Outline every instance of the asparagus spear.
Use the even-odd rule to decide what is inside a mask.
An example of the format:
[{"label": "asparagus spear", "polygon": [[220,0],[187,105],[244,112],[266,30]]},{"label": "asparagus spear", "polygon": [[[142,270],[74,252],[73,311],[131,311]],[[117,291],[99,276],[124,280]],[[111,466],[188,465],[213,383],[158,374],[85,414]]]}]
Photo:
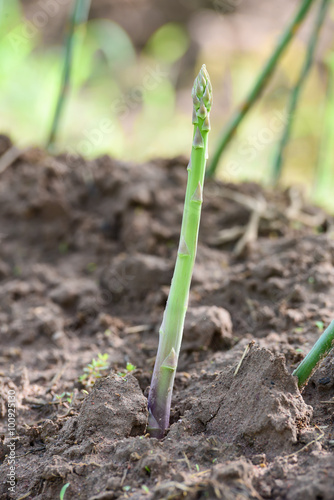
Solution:
[{"label": "asparagus spear", "polygon": [[311,350],[304,359],[294,371],[292,374],[298,378],[298,385],[301,389],[305,385],[313,373],[317,368],[320,362],[330,351],[334,346],[334,322],[333,320],[314,345]]},{"label": "asparagus spear", "polygon": [[254,84],[244,102],[240,105],[223,130],[215,150],[206,175],[210,177],[214,176],[221,156],[226,147],[234,135],[239,125],[260,96],[277,66],[283,53],[291,41],[298,31],[302,23],[314,1],[315,0],[301,0],[299,7],[294,16],[279,39],[278,42],[269,58],[260,72]]},{"label": "asparagus spear", "polygon": [[81,23],[85,23],[87,20],[89,15],[91,0],[76,0],[71,16],[65,43],[64,66],[62,75],[62,79],[55,111],[53,118],[50,134],[47,140],[46,148],[51,148],[54,146],[59,128],[64,106],[68,97],[70,86],[71,76],[73,61],[73,54],[75,42],[75,30]]},{"label": "asparagus spear", "polygon": [[313,63],[315,50],[319,39],[319,34],[327,13],[328,8],[330,5],[330,0],[321,0],[311,35],[307,46],[305,59],[297,81],[291,92],[287,109],[287,120],[274,161],[272,175],[274,185],[277,184],[280,179],[282,171],[284,156],[284,152],[290,138],[294,118],[299,99],[308,75]]},{"label": "asparagus spear", "polygon": [[192,275],[196,254],[202,202],[202,196],[208,147],[208,133],[210,129],[209,115],[212,103],[212,89],[210,79],[204,64],[194,82],[192,93],[193,103],[193,120],[194,128],[191,158],[187,168],[188,172],[188,177],[179,245],[174,273],[161,327],[159,333],[159,345],[148,400],[149,417],[148,422],[148,431],[152,437],[162,438],[169,425],[169,421],[172,392],[182,337]]}]

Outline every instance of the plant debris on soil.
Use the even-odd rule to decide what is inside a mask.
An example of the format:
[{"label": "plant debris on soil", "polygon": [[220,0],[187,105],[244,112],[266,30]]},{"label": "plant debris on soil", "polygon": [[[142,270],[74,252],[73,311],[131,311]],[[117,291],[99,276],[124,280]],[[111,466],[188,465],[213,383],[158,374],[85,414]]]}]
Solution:
[{"label": "plant debris on soil", "polygon": [[[334,316],[334,219],[320,209],[305,204],[297,190],[267,191],[253,183],[234,185],[211,180],[206,182],[198,251],[173,398],[170,430],[161,442],[146,435],[147,395],[158,343],[158,332],[176,257],[187,174],[185,158],[152,161],[144,165],[120,163],[106,156],[90,161],[67,155],[52,157],[40,150],[30,149],[13,156],[0,171],[0,327],[1,331],[0,372],[0,498],[56,500],[64,484],[69,483],[64,499],[100,500],[115,499],[231,499],[332,500],[334,479],[334,356],[329,354],[301,394],[292,372]],[[16,478],[15,494],[8,491],[8,442],[15,442]],[[7,434],[8,397],[15,390],[16,428],[13,439]],[[7,138],[0,137],[0,161],[12,146]]]}]

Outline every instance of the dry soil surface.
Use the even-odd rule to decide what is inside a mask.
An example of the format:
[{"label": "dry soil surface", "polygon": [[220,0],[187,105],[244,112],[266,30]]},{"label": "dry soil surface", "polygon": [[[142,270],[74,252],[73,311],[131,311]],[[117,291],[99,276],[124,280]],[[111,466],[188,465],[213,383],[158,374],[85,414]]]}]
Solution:
[{"label": "dry soil surface", "polygon": [[[170,430],[161,442],[145,434],[147,416],[146,399],[158,341],[158,333],[176,255],[186,180],[186,159],[178,158],[139,165],[119,163],[106,156],[92,161],[63,156],[51,157],[42,151],[30,150],[0,173],[0,461],[0,498],[56,500],[64,484],[69,483],[64,499],[229,499],[333,500],[334,475],[334,359],[330,354],[301,395],[292,372],[333,316],[334,296],[334,246],[332,217],[304,203],[296,192],[265,191],[255,184],[227,185],[212,181],[206,183],[199,246],[173,400]],[[258,239],[251,238],[237,256],[234,247],[248,224],[247,236],[253,236],[254,208],[266,206],[259,223]],[[10,468],[11,451],[15,451],[16,471],[15,493],[11,494],[7,480]],[[8,410],[15,394],[16,426],[13,437],[8,431]],[[93,374],[83,370],[99,355],[106,355]],[[1,137],[0,156],[11,144]],[[237,364],[247,352],[236,374]]]}]

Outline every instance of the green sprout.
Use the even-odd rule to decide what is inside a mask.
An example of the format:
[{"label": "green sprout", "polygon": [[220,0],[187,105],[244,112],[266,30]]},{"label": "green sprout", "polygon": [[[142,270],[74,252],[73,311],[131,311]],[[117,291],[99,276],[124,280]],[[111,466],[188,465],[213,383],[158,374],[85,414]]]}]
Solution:
[{"label": "green sprout", "polygon": [[322,333],[324,329],[324,325],[323,321],[316,321],[315,324],[317,327],[320,333]]},{"label": "green sprout", "polygon": [[173,385],[182,338],[185,317],[188,304],[189,292],[196,253],[201,211],[206,162],[208,157],[208,135],[210,128],[209,114],[212,104],[212,89],[210,79],[204,64],[194,82],[192,93],[193,103],[193,120],[194,128],[191,158],[187,168],[188,176],[180,239],[174,273],[161,327],[159,331],[159,345],[152,378],[148,401],[149,416],[148,421],[148,431],[151,437],[162,438],[169,425],[169,420]]},{"label": "green sprout", "polygon": [[301,389],[305,385],[321,361],[330,351],[334,346],[334,321],[332,321],[328,327],[319,338],[312,348],[311,350],[293,373],[298,379],[298,385]]},{"label": "green sprout", "polygon": [[83,370],[85,373],[79,377],[79,381],[86,387],[91,387],[95,384],[96,380],[104,376],[104,372],[109,369],[109,365],[107,363],[109,356],[108,354],[99,354],[97,359],[93,358],[92,360]]},{"label": "green sprout", "polygon": [[96,269],[97,268],[97,264],[93,262],[90,262],[86,267],[86,268],[89,273],[93,273]]},{"label": "green sprout", "polygon": [[73,399],[73,392],[69,393],[70,392],[63,392],[61,395],[55,394],[55,398],[58,400],[60,405],[64,404],[64,406],[68,406],[66,404],[66,402],[70,404],[71,406]]},{"label": "green sprout", "polygon": [[124,372],[118,372],[118,375],[122,377],[124,377],[129,373],[134,372],[132,371],[136,370],[136,366],[129,362],[126,364],[126,368]]},{"label": "green sprout", "polygon": [[70,485],[70,483],[66,483],[62,488],[60,492],[60,500],[64,500],[65,493],[67,489]]}]

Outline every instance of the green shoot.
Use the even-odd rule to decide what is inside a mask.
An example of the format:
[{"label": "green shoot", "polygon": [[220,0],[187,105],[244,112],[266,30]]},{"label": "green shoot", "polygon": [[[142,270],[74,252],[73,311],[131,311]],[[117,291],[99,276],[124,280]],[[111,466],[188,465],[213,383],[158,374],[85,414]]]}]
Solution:
[{"label": "green shoot", "polygon": [[60,492],[60,500],[64,500],[65,493],[67,489],[70,485],[70,483],[66,483],[62,488]]},{"label": "green shoot", "polygon": [[330,2],[329,0],[321,0],[321,1],[314,25],[308,44],[305,59],[300,73],[296,83],[290,94],[287,110],[287,121],[279,145],[277,153],[274,160],[272,176],[274,184],[277,184],[281,177],[283,162],[283,156],[287,145],[290,138],[293,121],[296,111],[301,93],[312,65],[315,51],[319,38],[319,34],[325,18]]},{"label": "green shoot", "polygon": [[131,372],[135,370],[136,368],[136,366],[128,362],[126,366],[126,368],[127,372]]},{"label": "green shoot", "polygon": [[320,333],[322,333],[324,330],[324,323],[321,321],[316,321],[315,324],[317,327]]},{"label": "green shoot", "polygon": [[159,333],[159,345],[148,400],[149,417],[148,422],[148,431],[152,437],[162,438],[169,425],[169,420],[172,392],[182,337],[185,317],[188,304],[189,292],[196,253],[202,203],[205,168],[208,155],[208,135],[210,128],[209,115],[212,103],[212,89],[210,79],[204,64],[194,82],[192,93],[193,101],[193,117],[192,121],[194,125],[193,141],[190,161],[188,165],[188,178],[185,199],[180,239],[174,273],[161,327]]},{"label": "green shoot", "polygon": [[96,269],[97,268],[97,264],[93,262],[90,262],[86,267],[86,268],[89,273],[93,273]]},{"label": "green shoot", "polygon": [[134,372],[132,371],[136,370],[136,366],[128,362],[126,365],[126,368],[124,372],[118,372],[118,375],[122,377],[124,377],[129,373]]},{"label": "green shoot", "polygon": [[260,96],[277,66],[280,60],[282,55],[297,32],[300,27],[314,0],[302,0],[298,9],[293,18],[280,38],[273,52],[261,71],[244,102],[241,104],[223,130],[212,159],[207,171],[207,176],[211,177],[214,176],[218,163],[223,152],[235,133],[239,125]]},{"label": "green shoot", "polygon": [[318,365],[321,361],[330,351],[334,346],[334,321],[332,321],[328,327],[320,337],[314,345],[311,350],[293,373],[298,379],[298,385],[300,388],[303,387],[316,369]]},{"label": "green shoot", "polygon": [[91,363],[88,364],[83,370],[85,373],[79,377],[79,381],[86,387],[91,387],[95,384],[96,380],[104,376],[104,372],[109,369],[109,365],[107,363],[109,356],[108,354],[99,354],[97,359],[92,359]]},{"label": "green shoot", "polygon": [[60,405],[68,406],[65,404],[67,403],[71,405],[73,400],[73,392],[69,393],[70,392],[63,392],[61,395],[55,394],[55,397],[58,401]]},{"label": "green shoot", "polygon": [[74,48],[75,40],[75,30],[81,23],[85,23],[87,21],[89,13],[91,0],[76,0],[74,8],[72,12],[67,35],[65,45],[64,66],[61,85],[57,102],[54,116],[50,133],[47,143],[47,148],[52,147],[55,143],[64,106],[69,93]]},{"label": "green shoot", "polygon": [[333,142],[334,144],[334,51],[333,50],[327,60],[327,75],[326,96],[324,106],[324,112],[321,136],[321,141],[319,154],[315,172],[315,176],[313,184],[313,195],[316,202],[329,208],[333,209],[333,199],[332,195],[333,187],[333,175],[334,153]]}]

